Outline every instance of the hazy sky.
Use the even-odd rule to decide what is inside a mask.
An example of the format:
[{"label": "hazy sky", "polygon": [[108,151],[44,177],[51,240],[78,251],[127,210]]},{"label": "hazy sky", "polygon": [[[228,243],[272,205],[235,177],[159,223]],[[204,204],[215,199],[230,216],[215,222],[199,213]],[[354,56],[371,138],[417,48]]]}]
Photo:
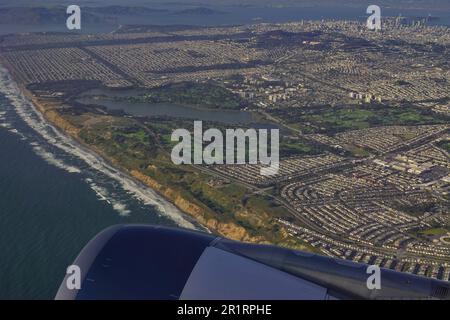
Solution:
[{"label": "hazy sky", "polygon": [[98,5],[146,5],[153,6],[157,5],[168,6],[176,5],[197,6],[224,6],[228,5],[239,6],[243,5],[258,6],[294,6],[335,5],[351,5],[364,6],[370,4],[376,4],[387,7],[407,8],[411,9],[416,8],[450,9],[450,0],[165,0],[75,0],[2,0],[0,6],[24,6],[28,5],[37,6],[69,4],[89,5],[93,6]]}]

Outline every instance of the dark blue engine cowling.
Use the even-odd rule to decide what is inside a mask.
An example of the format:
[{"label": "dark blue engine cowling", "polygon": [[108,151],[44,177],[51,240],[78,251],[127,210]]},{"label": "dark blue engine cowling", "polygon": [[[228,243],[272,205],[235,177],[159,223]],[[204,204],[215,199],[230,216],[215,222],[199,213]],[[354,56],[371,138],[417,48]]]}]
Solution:
[{"label": "dark blue engine cowling", "polygon": [[81,273],[81,290],[69,290],[66,285],[67,275],[62,283],[55,299],[156,299],[160,300],[195,299],[450,299],[450,283],[433,279],[381,269],[381,290],[369,290],[366,285],[367,276],[366,265],[316,255],[273,246],[242,243],[221,238],[208,234],[189,230],[146,225],[118,225],[104,230],[86,245],[73,264],[79,266]]}]

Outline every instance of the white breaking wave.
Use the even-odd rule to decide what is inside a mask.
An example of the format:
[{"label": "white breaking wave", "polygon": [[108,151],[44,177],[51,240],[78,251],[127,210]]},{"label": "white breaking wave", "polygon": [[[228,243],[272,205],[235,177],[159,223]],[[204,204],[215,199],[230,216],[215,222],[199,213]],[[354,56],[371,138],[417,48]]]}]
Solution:
[{"label": "white breaking wave", "polygon": [[[0,66],[0,90],[8,99],[14,107],[16,112],[26,124],[45,139],[50,144],[69,154],[74,156],[83,161],[92,168],[104,174],[110,178],[118,182],[123,189],[133,195],[133,197],[147,205],[151,205],[157,208],[158,212],[168,217],[180,226],[187,228],[195,229],[195,227],[185,216],[181,211],[172,204],[159,196],[156,192],[131,178],[108,164],[102,159],[91,151],[75,142],[73,139],[61,133],[52,125],[45,120],[41,113],[37,111],[32,103],[27,99],[13,80],[6,69]],[[55,158],[51,153],[47,152],[35,144],[34,147],[48,162],[66,170],[71,170],[77,173],[82,172],[78,167],[68,166],[61,161]],[[109,199],[113,207],[121,214],[127,215],[131,212],[126,209],[125,205],[119,202],[114,202]]]},{"label": "white breaking wave", "polygon": [[45,150],[45,149],[38,145],[33,145],[33,149],[37,155],[38,155],[42,158],[48,163],[53,165],[70,173],[81,173],[80,169],[74,166],[66,165],[62,160],[58,159],[51,153]]},{"label": "white breaking wave", "polygon": [[127,208],[126,204],[114,199],[114,197],[111,197],[107,189],[99,186],[94,183],[92,179],[86,179],[86,182],[90,184],[91,189],[95,192],[100,201],[105,201],[111,205],[112,205],[113,209],[117,211],[122,216],[127,216],[132,212]]},{"label": "white breaking wave", "polygon": [[120,215],[123,216],[128,216],[131,212],[132,211],[128,210],[125,204],[118,202],[116,202],[112,204],[114,209],[119,212]]},{"label": "white breaking wave", "polygon": [[95,192],[97,196],[101,201],[105,201],[109,202],[108,197],[107,199],[108,193],[106,189],[96,185],[95,183],[91,182],[89,184],[92,190]]}]

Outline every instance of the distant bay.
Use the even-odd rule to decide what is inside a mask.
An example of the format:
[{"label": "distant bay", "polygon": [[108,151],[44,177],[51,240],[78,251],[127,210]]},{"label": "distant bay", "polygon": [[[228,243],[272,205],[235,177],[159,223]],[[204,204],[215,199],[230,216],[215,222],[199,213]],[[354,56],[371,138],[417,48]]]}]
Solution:
[{"label": "distant bay", "polygon": [[[173,12],[157,12],[135,16],[121,15],[117,16],[114,23],[92,24],[87,24],[82,26],[81,33],[101,33],[115,31],[120,25],[131,24],[164,25],[221,25],[250,24],[263,22],[272,23],[279,23],[306,20],[320,20],[324,19],[345,20],[355,20],[364,21],[368,16],[366,13],[367,6],[362,5],[358,7],[337,6],[317,7],[286,7],[278,8],[256,7],[216,7],[220,14],[176,14]],[[443,11],[432,8],[428,9],[406,9],[382,8],[382,16],[402,16],[417,19],[419,18],[434,17],[430,20],[429,25],[441,25],[450,26],[450,11]],[[68,32],[65,25],[47,24],[49,25],[1,25],[0,34],[51,31]],[[173,10],[178,10],[173,6],[169,6]]]}]

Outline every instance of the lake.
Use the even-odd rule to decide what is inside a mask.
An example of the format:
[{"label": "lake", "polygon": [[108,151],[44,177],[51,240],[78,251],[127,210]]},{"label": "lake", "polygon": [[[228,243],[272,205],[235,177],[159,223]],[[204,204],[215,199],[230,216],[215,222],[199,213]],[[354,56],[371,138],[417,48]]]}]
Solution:
[{"label": "lake", "polygon": [[256,121],[252,112],[248,111],[243,111],[216,109],[211,109],[168,103],[140,103],[114,100],[114,97],[119,97],[136,96],[144,93],[144,91],[134,89],[117,91],[105,89],[95,89],[86,92],[79,97],[77,101],[84,104],[93,104],[103,106],[110,110],[122,110],[128,114],[135,116],[166,116],[176,118],[191,119],[196,120],[220,122],[226,124],[248,124]]}]

